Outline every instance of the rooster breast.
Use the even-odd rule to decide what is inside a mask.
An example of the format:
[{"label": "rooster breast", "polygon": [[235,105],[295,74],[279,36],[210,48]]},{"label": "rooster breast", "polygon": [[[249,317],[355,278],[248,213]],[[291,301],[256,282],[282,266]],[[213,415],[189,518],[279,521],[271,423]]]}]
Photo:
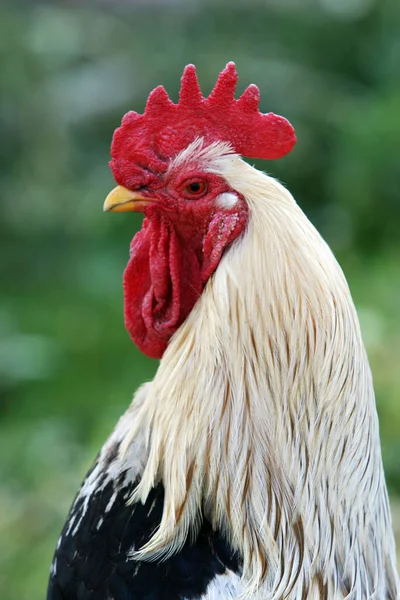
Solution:
[{"label": "rooster breast", "polygon": [[139,502],[131,503],[130,498],[140,478],[147,456],[143,435],[137,436],[131,443],[127,451],[120,454],[120,447],[146,395],[149,383],[138,391],[134,403],[123,416],[86,477],[74,502],[58,543],[51,568],[47,600],[165,600],[187,600],[192,599],[225,600],[237,597],[241,589],[239,560],[218,531],[214,531],[205,518],[194,543],[189,538],[180,551],[164,560],[152,561],[137,561],[130,554],[145,544],[160,524],[164,502],[164,490],[162,482],[155,486],[144,503]]}]

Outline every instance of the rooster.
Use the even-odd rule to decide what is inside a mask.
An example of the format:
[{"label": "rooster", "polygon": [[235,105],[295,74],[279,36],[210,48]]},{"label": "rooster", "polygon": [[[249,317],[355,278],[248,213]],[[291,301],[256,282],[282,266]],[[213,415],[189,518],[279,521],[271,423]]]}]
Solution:
[{"label": "rooster", "polygon": [[113,136],[110,166],[118,186],[106,197],[105,211],[142,211],[145,217],[141,231],[134,236],[124,277],[124,322],[133,342],[147,355],[161,360],[154,380],[142,386],[102,449],[75,499],[54,553],[47,600],[224,600],[240,598],[274,600],[398,600],[400,594],[388,496],[384,477],[372,380],[355,310],[346,280],[331,251],[282,184],[244,162],[241,157],[275,160],[290,152],[295,142],[294,128],[281,116],[259,113],[259,89],[251,84],[237,101],[234,97],[237,75],[234,63],[227,64],[208,98],[202,96],[193,64],[184,69],[178,105],[171,102],[163,86],[151,92],[143,116],[129,111]]}]

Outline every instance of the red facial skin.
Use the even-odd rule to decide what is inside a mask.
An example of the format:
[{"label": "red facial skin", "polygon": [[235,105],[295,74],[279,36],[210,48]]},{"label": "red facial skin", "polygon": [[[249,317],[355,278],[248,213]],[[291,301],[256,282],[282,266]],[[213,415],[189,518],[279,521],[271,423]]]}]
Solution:
[{"label": "red facial skin", "polygon": [[[206,283],[217,267],[224,251],[242,232],[248,220],[248,208],[243,198],[231,189],[223,179],[215,175],[189,167],[169,176],[163,176],[146,187],[140,189],[140,194],[150,200],[144,209],[145,217],[141,231],[136,234],[130,245],[130,258],[124,274],[124,301],[125,325],[132,339],[142,352],[153,358],[161,358],[171,337],[187,317],[201,294]],[[221,208],[216,201],[217,197],[224,192],[234,193],[239,199],[233,208]],[[190,192],[188,185],[196,182],[205,183],[205,189],[197,195]]]}]

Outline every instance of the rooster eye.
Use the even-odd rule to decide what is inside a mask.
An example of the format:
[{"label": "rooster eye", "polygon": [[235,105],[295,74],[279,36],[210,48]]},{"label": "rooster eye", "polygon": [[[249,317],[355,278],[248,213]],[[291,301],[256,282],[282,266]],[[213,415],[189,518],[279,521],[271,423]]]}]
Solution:
[{"label": "rooster eye", "polygon": [[194,181],[190,183],[184,188],[184,193],[188,196],[192,197],[196,197],[200,196],[206,191],[207,187],[206,183],[203,181]]}]

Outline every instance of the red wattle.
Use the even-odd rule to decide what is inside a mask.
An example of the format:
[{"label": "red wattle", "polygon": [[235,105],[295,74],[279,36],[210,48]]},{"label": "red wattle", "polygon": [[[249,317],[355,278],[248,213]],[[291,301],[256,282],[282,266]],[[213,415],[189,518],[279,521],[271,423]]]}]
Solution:
[{"label": "red wattle", "polygon": [[131,256],[124,274],[125,325],[132,339],[142,352],[153,358],[161,358],[171,337],[186,318],[200,295],[204,285],[201,275],[201,267],[200,262],[194,250],[184,246],[168,219],[152,216],[151,220],[145,219],[142,230],[136,234],[131,244]]},{"label": "red wattle", "polygon": [[192,219],[172,221],[171,216],[154,210],[144,220],[141,231],[134,236],[131,245],[131,256],[124,274],[124,301],[125,325],[133,341],[143,353],[153,358],[161,358],[171,338],[187,317],[201,294],[206,283],[217,267],[226,248],[241,233],[248,219],[247,205],[241,203],[229,212],[222,210],[210,214],[204,210],[204,220],[198,211],[195,228]]}]

